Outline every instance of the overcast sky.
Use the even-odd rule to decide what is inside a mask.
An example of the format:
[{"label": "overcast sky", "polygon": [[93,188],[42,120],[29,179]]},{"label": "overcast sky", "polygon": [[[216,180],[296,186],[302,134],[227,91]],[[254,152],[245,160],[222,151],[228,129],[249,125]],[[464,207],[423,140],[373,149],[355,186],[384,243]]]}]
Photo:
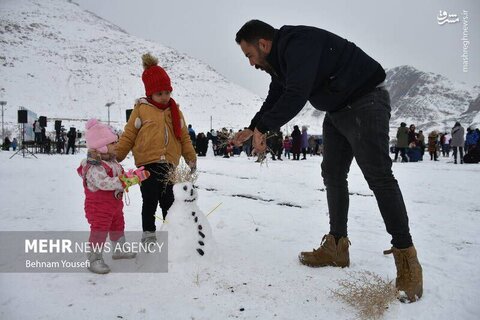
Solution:
[{"label": "overcast sky", "polygon": [[[421,70],[439,73],[457,81],[462,81],[472,85],[480,85],[480,0],[397,0],[389,1],[381,0],[353,1],[337,0],[333,1],[309,0],[244,0],[240,1],[224,0],[176,0],[172,1],[150,0],[73,0],[85,8],[116,24],[131,34],[169,46],[207,63],[230,80],[264,97],[268,89],[269,75],[252,68],[234,40],[235,34],[244,23],[251,19],[260,19],[278,28],[284,25],[311,25],[331,31],[353,42],[387,68],[408,64]],[[468,22],[468,72],[463,72],[463,43],[464,22]],[[446,11],[448,15],[458,15],[459,22],[438,24],[439,10]]]}]

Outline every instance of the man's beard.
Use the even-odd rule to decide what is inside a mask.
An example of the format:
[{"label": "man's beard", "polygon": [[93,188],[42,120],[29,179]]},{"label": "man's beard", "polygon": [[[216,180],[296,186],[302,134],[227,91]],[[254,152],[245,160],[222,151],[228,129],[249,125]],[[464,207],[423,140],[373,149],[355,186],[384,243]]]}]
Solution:
[{"label": "man's beard", "polygon": [[266,58],[267,56],[265,53],[261,52],[259,48],[257,48],[257,51],[259,55],[261,61],[259,62],[262,64],[256,64],[254,68],[259,69],[267,73],[272,76],[276,75],[275,74],[275,72],[273,68],[268,62]]},{"label": "man's beard", "polygon": [[255,68],[258,69],[259,69],[267,73],[272,76],[276,75],[275,74],[275,72],[272,66],[265,60],[263,62],[262,60],[262,65],[255,65]]}]

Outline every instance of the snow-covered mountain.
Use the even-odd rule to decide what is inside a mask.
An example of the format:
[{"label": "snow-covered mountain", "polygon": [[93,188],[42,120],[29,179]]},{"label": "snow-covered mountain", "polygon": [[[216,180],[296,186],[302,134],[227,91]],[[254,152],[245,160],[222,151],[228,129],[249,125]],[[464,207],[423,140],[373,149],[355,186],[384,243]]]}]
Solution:
[{"label": "snow-covered mountain", "polygon": [[478,95],[476,99],[470,102],[470,103],[467,110],[461,115],[460,120],[464,123],[473,123],[476,128],[480,127],[480,95]]},{"label": "snow-covered mountain", "polygon": [[[392,132],[396,132],[396,128],[403,122],[416,124],[417,128],[427,131],[435,129],[442,130],[449,130],[456,121],[460,121],[464,127],[469,126],[480,127],[480,86],[471,87],[463,83],[451,81],[442,75],[420,71],[411,66],[405,65],[386,70],[387,75],[385,84],[390,93],[392,110],[391,126]],[[324,118],[324,113],[316,110],[308,104],[290,124],[311,124],[314,132],[316,133]],[[316,119],[316,123],[312,123],[312,119]]]},{"label": "snow-covered mountain", "polygon": [[[5,120],[11,124],[16,124],[17,108],[22,106],[50,119],[57,118],[85,119],[95,117],[107,120],[106,102],[115,102],[110,108],[111,124],[121,129],[125,122],[125,110],[133,107],[135,99],[144,95],[144,88],[141,79],[142,72],[141,55],[149,51],[158,57],[160,63],[167,71],[172,79],[173,95],[183,111],[187,120],[199,131],[210,129],[210,119],[212,115],[214,128],[228,127],[235,128],[249,124],[251,118],[262,102],[260,98],[243,88],[230,82],[205,63],[162,45],[130,35],[118,27],[66,0],[1,0],[0,5],[0,41],[2,49],[0,56],[0,100],[7,101]],[[49,128],[54,125],[49,120]]]},{"label": "snow-covered mountain", "polygon": [[[392,107],[392,122],[397,124],[401,122],[416,123],[418,128],[426,129],[435,128],[441,129],[452,127],[455,121],[461,120],[463,125],[467,126],[471,125],[478,126],[480,122],[477,116],[479,110],[480,86],[472,87],[462,83],[454,82],[438,74],[423,72],[416,69],[410,66],[401,66],[387,70],[387,75],[386,86],[390,92]],[[477,108],[474,103],[475,99],[477,100]]]},{"label": "snow-covered mountain", "polygon": [[[13,127],[16,123],[16,110],[22,106],[49,118],[86,119],[92,116],[107,120],[106,102],[116,102],[110,108],[111,123],[118,128],[122,128],[125,122],[125,110],[132,108],[135,99],[144,95],[142,80],[141,54],[149,52],[159,57],[160,63],[170,75],[174,89],[174,95],[189,122],[199,131],[210,130],[210,117],[213,118],[213,128],[229,127],[235,130],[249,124],[251,118],[262,103],[262,99],[241,87],[230,82],[205,63],[165,46],[130,35],[117,26],[67,0],[1,0],[0,5],[0,41],[2,48],[0,55],[0,99],[8,102],[5,117],[8,126]],[[392,114],[391,127],[393,133],[400,122],[415,123],[418,128],[425,130],[437,129],[444,130],[452,127],[455,121],[460,120],[464,126],[480,126],[480,86],[473,87],[452,81],[440,75],[421,71],[409,66],[401,66],[387,70],[387,87],[390,91],[392,103]],[[294,125],[308,125],[310,133],[321,134],[324,114],[308,104],[284,129],[290,133]],[[80,126],[78,121],[64,124]],[[48,128],[54,129],[51,120]]]}]

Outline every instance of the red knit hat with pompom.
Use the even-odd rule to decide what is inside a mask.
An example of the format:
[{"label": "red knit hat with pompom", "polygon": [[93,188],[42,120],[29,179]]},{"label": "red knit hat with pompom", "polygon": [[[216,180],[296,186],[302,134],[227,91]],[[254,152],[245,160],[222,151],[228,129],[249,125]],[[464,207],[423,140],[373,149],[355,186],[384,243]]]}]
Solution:
[{"label": "red knit hat with pompom", "polygon": [[145,88],[145,93],[148,98],[154,93],[162,91],[173,91],[171,84],[170,78],[166,72],[162,67],[158,66],[158,59],[148,53],[142,56],[142,60],[144,69],[142,76],[142,80],[144,84]]}]

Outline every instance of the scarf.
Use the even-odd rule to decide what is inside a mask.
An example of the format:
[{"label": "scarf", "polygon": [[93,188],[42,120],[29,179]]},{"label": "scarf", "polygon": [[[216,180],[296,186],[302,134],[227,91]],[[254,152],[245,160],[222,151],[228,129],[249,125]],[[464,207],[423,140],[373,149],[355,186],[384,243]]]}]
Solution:
[{"label": "scarf", "polygon": [[172,116],[173,127],[175,136],[178,140],[181,140],[182,131],[181,130],[181,121],[180,116],[179,109],[176,103],[173,98],[170,98],[169,102],[167,104],[163,104],[155,102],[154,100],[149,97],[147,97],[147,101],[159,109],[164,110],[170,108]]}]

